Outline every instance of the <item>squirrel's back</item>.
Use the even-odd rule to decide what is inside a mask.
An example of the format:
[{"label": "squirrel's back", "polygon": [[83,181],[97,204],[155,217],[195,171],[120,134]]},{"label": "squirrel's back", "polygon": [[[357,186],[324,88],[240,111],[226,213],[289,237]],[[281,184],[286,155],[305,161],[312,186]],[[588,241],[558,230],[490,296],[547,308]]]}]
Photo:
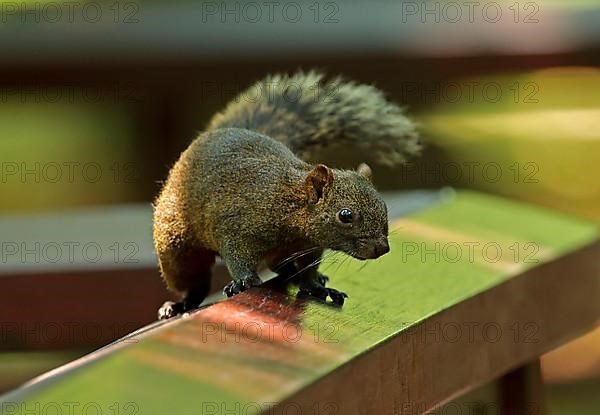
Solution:
[{"label": "squirrel's back", "polygon": [[[283,144],[258,132],[237,128],[224,128],[218,130],[204,132],[190,144],[173,167],[162,192],[156,200],[155,227],[165,222],[165,227],[155,239],[159,240],[164,235],[180,235],[190,232],[212,249],[217,249],[218,241],[213,237],[218,231],[215,227],[229,217],[243,217],[246,213],[255,216],[256,212],[269,211],[275,208],[283,215],[287,214],[285,207],[293,207],[280,201],[292,200],[297,192],[297,184],[310,169],[309,165],[299,159]],[[249,220],[241,224],[253,222]]]}]

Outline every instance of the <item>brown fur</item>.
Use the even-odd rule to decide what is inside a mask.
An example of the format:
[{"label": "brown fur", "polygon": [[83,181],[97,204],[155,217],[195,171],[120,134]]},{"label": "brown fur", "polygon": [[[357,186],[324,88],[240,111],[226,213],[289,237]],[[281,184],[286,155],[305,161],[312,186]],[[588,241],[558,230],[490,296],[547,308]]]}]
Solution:
[{"label": "brown fur", "polygon": [[[262,261],[274,269],[297,251],[313,249],[287,264],[298,270],[319,258],[325,249],[339,250],[361,259],[374,258],[387,251],[387,211],[384,203],[372,184],[370,169],[364,164],[356,171],[332,169],[324,165],[313,166],[298,158],[293,152],[306,154],[309,148],[335,141],[340,134],[354,141],[360,136],[364,143],[377,144],[368,134],[376,134],[377,128],[408,122],[394,105],[386,102],[378,90],[362,85],[336,83],[339,90],[354,98],[328,106],[320,102],[289,103],[280,95],[287,90],[283,87],[253,103],[237,100],[211,122],[209,130],[201,134],[183,153],[173,167],[155,204],[154,225],[154,238],[162,276],[170,289],[183,294],[185,301],[184,309],[196,306],[208,293],[211,267],[217,254],[223,257],[234,280],[224,289],[229,296],[261,283],[256,271]],[[343,303],[344,294],[324,286],[325,279],[314,264],[302,273],[299,285],[310,294],[323,298],[329,296],[337,303]],[[402,138],[398,135],[391,138],[396,143],[387,149],[387,160],[401,160],[408,154],[405,148],[395,155],[390,153],[390,148],[398,148]],[[296,81],[306,85],[309,81],[322,79],[311,73],[290,78],[269,78],[285,82]],[[344,208],[352,210],[353,223],[343,224],[337,215]],[[352,120],[368,116],[382,119],[370,119],[370,124],[361,132]],[[414,130],[405,140],[412,149]],[[180,310],[169,310],[164,316],[169,316]],[[373,105],[365,114],[363,105]]]}]

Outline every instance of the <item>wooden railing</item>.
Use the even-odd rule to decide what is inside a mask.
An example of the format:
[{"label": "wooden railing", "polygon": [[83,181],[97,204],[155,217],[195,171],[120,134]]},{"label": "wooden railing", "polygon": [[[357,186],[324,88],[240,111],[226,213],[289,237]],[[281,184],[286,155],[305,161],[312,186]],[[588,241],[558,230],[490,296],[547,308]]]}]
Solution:
[{"label": "wooden railing", "polygon": [[[421,209],[392,221],[391,253],[376,261],[364,263],[332,255],[321,270],[332,278],[329,284],[350,294],[342,309],[294,295],[293,288],[283,286],[276,279],[227,300],[210,299],[215,302],[181,318],[153,324],[79,360],[41,376],[0,399],[3,414],[20,414],[29,408],[72,407],[145,414],[183,413],[206,414],[231,413],[390,414],[415,414],[429,411],[480,385],[498,378],[504,413],[542,413],[543,405],[537,360],[540,355],[594,327],[600,316],[600,247],[596,225],[575,218],[496,197],[461,191],[456,194],[445,192],[438,198],[396,199],[390,203],[392,213],[418,199]],[[129,314],[128,301],[121,302],[116,312]],[[127,298],[143,296],[134,287]],[[105,305],[113,306],[109,295]]]}]

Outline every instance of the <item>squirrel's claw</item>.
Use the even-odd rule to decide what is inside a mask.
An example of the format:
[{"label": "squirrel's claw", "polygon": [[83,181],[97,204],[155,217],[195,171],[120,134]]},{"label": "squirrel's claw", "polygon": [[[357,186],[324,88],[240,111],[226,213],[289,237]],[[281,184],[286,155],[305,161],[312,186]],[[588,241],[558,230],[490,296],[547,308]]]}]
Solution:
[{"label": "squirrel's claw", "polygon": [[227,297],[230,297],[240,292],[241,292],[241,288],[239,284],[239,282],[234,280],[229,283],[224,287],[223,292]]},{"label": "squirrel's claw", "polygon": [[333,303],[337,305],[341,306],[344,304],[345,298],[348,298],[348,295],[346,293],[330,288],[325,288],[328,292],[328,296],[331,298]]},{"label": "squirrel's claw", "polygon": [[332,288],[320,287],[311,287],[309,288],[301,288],[298,294],[300,296],[311,296],[325,302],[328,296],[330,297],[334,305],[341,306],[344,304],[346,298],[349,296],[345,293]]},{"label": "squirrel's claw", "polygon": [[246,290],[255,286],[261,285],[262,281],[257,277],[251,277],[238,280],[234,280],[229,283],[224,287],[223,292],[228,298],[232,296],[240,293]]},{"label": "squirrel's claw", "polygon": [[317,278],[317,282],[324,287],[326,287],[325,286],[329,280],[329,277],[328,277],[324,275],[319,273],[319,274]]}]

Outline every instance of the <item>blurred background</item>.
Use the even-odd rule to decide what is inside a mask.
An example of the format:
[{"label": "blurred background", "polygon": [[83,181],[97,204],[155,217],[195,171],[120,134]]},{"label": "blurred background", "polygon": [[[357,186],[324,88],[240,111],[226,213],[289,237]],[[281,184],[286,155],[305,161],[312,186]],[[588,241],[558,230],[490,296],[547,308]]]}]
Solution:
[{"label": "blurred background", "polygon": [[[140,226],[134,211],[150,215],[150,205],[173,162],[214,113],[254,81],[269,73],[313,68],[377,86],[402,105],[418,123],[427,147],[423,158],[397,170],[372,165],[381,190],[453,187],[468,188],[529,202],[600,222],[600,4],[595,0],[479,1],[285,1],[277,2],[213,1],[0,1],[0,231],[3,251],[0,269],[0,391],[102,345],[154,319],[156,308],[166,296],[152,254],[148,226]],[[542,358],[550,414],[594,413],[600,406],[600,329]],[[105,240],[105,252],[111,259],[90,270],[90,261],[51,260],[49,255],[25,254],[26,261],[14,260],[16,250],[30,249],[42,227],[72,235],[73,227],[81,231],[79,242],[95,241],[94,230],[60,222],[65,215],[75,219],[81,210],[91,216],[109,213],[115,218],[110,224],[97,221],[98,232],[110,225],[120,232],[119,240]],[[349,150],[323,156],[339,166],[354,166],[364,157]],[[125,317],[117,305],[134,299],[133,311]],[[480,399],[494,399],[479,391]]]}]

